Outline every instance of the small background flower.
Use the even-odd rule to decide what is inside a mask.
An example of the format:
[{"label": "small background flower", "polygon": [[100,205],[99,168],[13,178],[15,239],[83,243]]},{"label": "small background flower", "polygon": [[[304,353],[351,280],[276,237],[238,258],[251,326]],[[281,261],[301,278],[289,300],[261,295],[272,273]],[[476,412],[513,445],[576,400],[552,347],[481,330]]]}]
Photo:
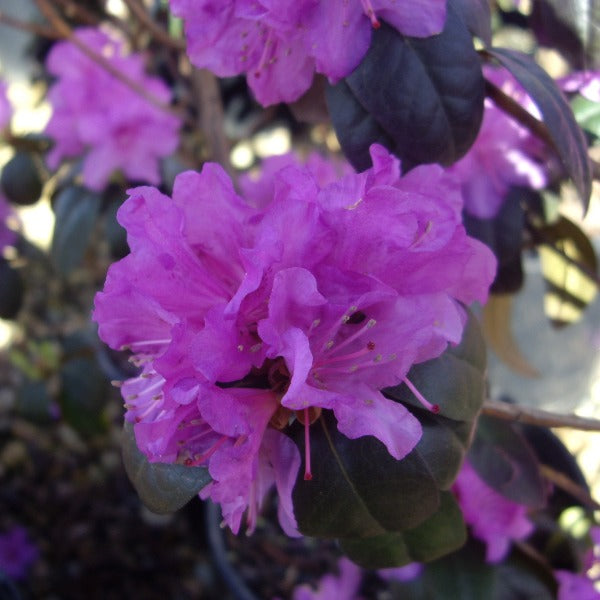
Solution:
[{"label": "small background flower", "polygon": [[[171,154],[177,148],[180,119],[158,108],[109,73],[85,54],[72,42],[64,41],[56,44],[49,53],[46,63],[48,71],[57,78],[47,94],[53,110],[45,131],[55,143],[47,158],[49,166],[55,169],[63,158],[76,157],[84,153],[82,173],[84,184],[93,190],[100,190],[106,185],[114,171],[121,170],[131,180],[159,184],[159,159]],[[81,28],[74,33],[79,40],[160,101],[168,104],[171,94],[166,85],[159,79],[145,74],[143,56],[139,54],[128,54],[123,41],[101,29]]]},{"label": "small background flower", "polygon": [[20,526],[14,526],[6,532],[0,535],[0,570],[15,579],[21,579],[25,577],[29,568],[39,558],[39,549],[29,539],[26,530]]}]

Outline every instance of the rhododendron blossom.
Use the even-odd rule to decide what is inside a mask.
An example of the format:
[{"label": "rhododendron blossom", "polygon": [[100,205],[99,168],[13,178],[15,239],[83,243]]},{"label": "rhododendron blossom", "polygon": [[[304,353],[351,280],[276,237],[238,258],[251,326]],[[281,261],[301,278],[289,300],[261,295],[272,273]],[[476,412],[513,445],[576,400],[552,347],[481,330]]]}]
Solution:
[{"label": "rhododendron blossom", "polygon": [[[58,78],[47,93],[53,112],[45,131],[55,143],[47,158],[49,166],[54,170],[65,157],[76,157],[86,152],[82,168],[83,181],[89,188],[99,190],[104,187],[115,170],[122,170],[127,178],[159,184],[159,159],[173,153],[177,147],[180,119],[153,105],[86,55],[72,42],[64,41],[56,44],[49,53],[46,64],[48,71]],[[169,103],[171,94],[167,86],[159,79],[145,74],[143,56],[139,54],[127,54],[124,43],[102,30],[83,27],[75,32],[78,40],[100,55],[125,76],[144,87],[147,92],[164,103]]]},{"label": "rhododendron blossom", "polygon": [[[541,189],[546,185],[548,179],[543,146],[530,132],[501,110],[490,100],[486,98],[484,106],[484,116],[479,133],[473,145],[464,157],[447,169],[461,180],[465,209],[469,214],[482,219],[490,219],[496,215],[511,187],[520,186],[536,190]],[[500,87],[509,86],[507,93],[516,92],[516,84],[507,72],[496,69],[486,68],[485,72],[487,77]],[[532,112],[537,110],[521,89],[516,97]]]},{"label": "rhododendron blossom", "polygon": [[486,557],[487,562],[494,563],[502,560],[508,552],[512,540],[521,540],[528,536],[533,530],[533,525],[527,517],[527,508],[503,496],[483,481],[469,462],[465,462],[462,467],[454,484],[453,491],[456,496],[466,522],[470,526],[473,535],[484,542],[487,546]]},{"label": "rhododendron blossom", "polygon": [[458,184],[437,166],[419,166],[401,178],[399,162],[380,146],[372,147],[373,168],[320,187],[310,170],[291,165],[277,173],[270,201],[253,206],[236,193],[229,178],[217,164],[206,164],[201,173],[187,172],[176,177],[172,199],[149,187],[134,188],[117,216],[127,231],[131,254],[110,268],[104,290],[96,296],[95,313],[101,338],[114,348],[129,348],[142,372],[122,385],[128,420],[133,421],[137,444],[150,460],[208,466],[212,481],[200,494],[221,504],[226,522],[237,533],[245,509],[252,530],[258,507],[267,489],[275,484],[280,494],[280,521],[288,533],[295,530],[291,496],[300,463],[298,448],[283,432],[296,418],[305,426],[305,479],[311,479],[310,426],[324,410],[333,411],[339,431],[348,437],[375,436],[398,461],[409,453],[421,437],[421,424],[402,404],[384,397],[380,389],[402,383],[412,364],[434,358],[461,339],[466,314],[461,303],[484,301],[495,272],[495,260],[487,247],[468,237],[461,223],[461,199]]},{"label": "rhododendron blossom", "polygon": [[443,30],[446,14],[446,0],[326,0],[220,0],[171,0],[170,5],[174,14],[184,19],[190,59],[196,66],[209,69],[221,77],[247,73],[249,85],[262,105],[268,105],[282,101],[291,102],[300,97],[310,86],[315,71],[326,75],[332,83],[352,73],[369,48],[373,29],[378,29],[383,20],[405,35],[417,37],[431,36]]}]

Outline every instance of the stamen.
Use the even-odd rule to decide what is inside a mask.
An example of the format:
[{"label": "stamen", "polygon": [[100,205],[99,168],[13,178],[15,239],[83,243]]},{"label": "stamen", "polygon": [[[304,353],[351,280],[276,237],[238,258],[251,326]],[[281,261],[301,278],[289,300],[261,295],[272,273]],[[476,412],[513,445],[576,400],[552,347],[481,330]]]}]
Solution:
[{"label": "stamen", "polygon": [[165,339],[147,340],[131,342],[120,347],[121,351],[128,350],[132,350],[136,347],[155,345],[161,345],[168,344],[172,341],[169,338]]},{"label": "stamen", "polygon": [[366,324],[357,331],[334,347],[333,352],[337,353],[340,350],[350,344],[358,338],[365,332],[375,326],[377,322],[375,319],[370,319]]},{"label": "stamen", "polygon": [[261,72],[265,65],[270,64],[272,62],[269,58],[270,52],[273,45],[272,36],[272,29],[269,29],[265,42],[263,50],[259,63],[254,72],[254,76],[257,78],[260,78]]},{"label": "stamen", "polygon": [[369,342],[366,347],[360,350],[346,355],[336,356],[320,361],[315,364],[313,368],[317,369],[323,366],[339,362],[350,360],[361,357],[372,352],[375,348],[375,343]]},{"label": "stamen", "polygon": [[440,408],[438,404],[433,404],[426,400],[422,394],[421,394],[407,377],[403,377],[403,381],[419,401],[424,406],[434,414],[439,414]]},{"label": "stamen", "polygon": [[203,454],[194,456],[194,458],[189,458],[184,461],[185,466],[197,466],[203,463],[211,457],[228,438],[228,436],[224,435],[207,451]]},{"label": "stamen", "polygon": [[310,426],[309,409],[307,406],[304,410],[305,442],[305,469],[304,480],[308,481],[312,480],[311,466],[310,457],[310,441],[309,428]]},{"label": "stamen", "polygon": [[371,21],[373,29],[379,29],[381,26],[381,22],[377,18],[374,10],[370,1],[371,0],[361,0],[362,5],[364,11]]}]

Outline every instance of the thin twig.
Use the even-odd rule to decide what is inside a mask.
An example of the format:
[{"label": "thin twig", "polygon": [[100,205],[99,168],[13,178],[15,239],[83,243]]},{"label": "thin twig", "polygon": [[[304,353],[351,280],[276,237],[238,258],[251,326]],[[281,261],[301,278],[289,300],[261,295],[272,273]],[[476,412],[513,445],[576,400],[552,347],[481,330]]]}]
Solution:
[{"label": "thin twig", "polygon": [[550,412],[535,408],[505,403],[500,401],[486,400],[483,405],[482,414],[506,420],[545,427],[565,428],[569,428],[586,431],[600,431],[600,420],[581,417],[574,415],[563,415]]},{"label": "thin twig", "polygon": [[224,124],[224,112],[217,78],[207,70],[194,68],[192,72],[192,83],[199,107],[199,127],[208,141],[210,157],[226,169],[230,175],[234,174],[230,163],[229,154],[229,143],[225,135]]},{"label": "thin twig", "polygon": [[541,464],[540,467],[540,472],[543,477],[581,502],[586,507],[596,510],[600,509],[600,505],[589,493],[586,489],[574,482],[562,472],[558,471],[547,465]]},{"label": "thin twig", "polygon": [[59,33],[63,37],[67,39],[81,50],[87,56],[102,67],[113,76],[149,102],[161,110],[175,115],[179,117],[183,117],[182,112],[178,109],[174,108],[147,91],[142,85],[127,76],[116,68],[105,58],[101,55],[96,53],[84,43],[75,35],[70,27],[60,16],[48,0],[35,0],[37,5],[42,13]]},{"label": "thin twig", "polygon": [[136,0],[123,0],[133,15],[135,15],[140,22],[152,35],[158,42],[178,50],[184,50],[186,46],[185,42],[183,40],[171,37],[166,31],[155,22],[143,6]]},{"label": "thin twig", "polygon": [[35,23],[19,20],[1,11],[0,12],[0,25],[4,25],[10,27],[23,31],[51,39],[58,39],[62,38],[62,35],[52,28]]}]

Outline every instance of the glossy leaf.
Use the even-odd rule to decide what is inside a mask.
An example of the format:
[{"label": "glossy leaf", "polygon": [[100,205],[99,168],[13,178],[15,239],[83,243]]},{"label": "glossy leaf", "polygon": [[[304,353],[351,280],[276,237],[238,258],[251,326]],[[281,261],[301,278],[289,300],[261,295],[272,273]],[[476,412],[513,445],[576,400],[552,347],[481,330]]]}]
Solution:
[{"label": "glossy leaf", "polygon": [[7,260],[0,256],[0,318],[5,319],[14,319],[17,315],[22,305],[24,292],[24,287],[22,279],[19,273]]},{"label": "glossy leaf", "polygon": [[491,45],[492,32],[491,29],[491,13],[489,0],[450,0],[450,3],[463,20],[471,34],[478,37],[487,45]]},{"label": "glossy leaf", "polygon": [[459,548],[465,543],[467,536],[465,526],[459,506],[450,492],[443,492],[440,496],[441,503],[438,511],[417,527],[401,533],[389,533],[371,538],[347,539],[341,540],[341,549],[348,557],[362,567],[375,569],[402,566],[412,562],[422,562],[434,560]]},{"label": "glossy leaf", "polygon": [[503,363],[521,376],[534,378],[540,376],[539,372],[522,353],[512,331],[512,316],[513,296],[509,294],[498,294],[490,296],[482,312],[482,325],[486,340],[489,346]]},{"label": "glossy leaf", "polygon": [[475,217],[464,211],[463,220],[468,233],[486,244],[494,253],[498,262],[497,273],[491,288],[492,293],[514,293],[522,287],[523,281],[523,273],[521,261],[521,254],[523,245],[524,215],[524,205],[530,203],[537,192],[523,188],[511,188],[505,197],[499,211],[493,219],[483,219]]},{"label": "glossy leaf", "polygon": [[550,570],[525,554],[515,551],[508,559],[495,566],[495,583],[491,600],[514,600],[519,598],[541,600],[552,600],[556,599],[557,586]]},{"label": "glossy leaf", "polygon": [[[465,331],[463,342],[437,359],[413,367],[408,377],[420,391],[441,407],[439,415],[424,410],[405,385],[383,390],[390,399],[403,402],[420,420],[423,430],[422,438],[413,451],[401,461],[394,460],[380,441],[371,436],[350,440],[337,431],[335,417],[325,410],[320,420],[311,427],[312,481],[304,481],[301,468],[293,493],[294,511],[300,531],[305,535],[334,538],[370,538],[416,528],[438,510],[441,491],[450,488],[470,442],[474,420],[483,402],[485,359],[485,347],[476,323],[472,319]],[[304,455],[304,430],[297,422],[290,430],[290,434]]]},{"label": "glossy leaf", "polygon": [[150,463],[145,456],[137,447],[132,424],[125,421],[123,434],[122,451],[124,465],[128,476],[145,506],[154,513],[163,514],[174,512],[189,502],[204,487],[212,480],[206,467],[191,467],[177,464],[155,463]]},{"label": "glossy leaf", "polygon": [[[384,145],[402,160],[405,167],[423,163],[437,162],[444,165],[451,164],[463,156],[471,146],[479,130],[483,113],[484,85],[480,62],[474,49],[471,36],[459,15],[449,6],[445,28],[439,35],[419,39],[406,37],[385,24],[373,34],[371,46],[363,60],[353,73],[326,91],[329,110],[336,133],[347,158],[359,171],[370,167],[369,145],[376,142]],[[417,102],[414,94],[415,90],[419,92]]]},{"label": "glossy leaf", "polygon": [[597,0],[571,0],[567,2],[560,0],[538,0],[532,3],[532,11],[529,22],[531,28],[541,46],[547,46],[559,51],[562,56],[571,63],[574,69],[579,70],[586,67],[586,48],[592,50],[593,42],[592,38],[596,36],[595,27],[590,27],[590,10],[594,10],[591,4]]},{"label": "glossy leaf", "polygon": [[89,243],[90,236],[95,225],[101,202],[100,196],[80,186],[71,186],[61,191],[55,200],[54,209],[56,216],[56,220],[51,249],[51,258],[58,269],[63,275],[67,275],[80,264]]},{"label": "glossy leaf", "polygon": [[534,508],[542,508],[546,502],[546,486],[540,474],[537,458],[525,439],[511,423],[485,416],[480,416],[475,437],[467,458],[483,480],[502,495],[514,502]]},{"label": "glossy leaf", "polygon": [[[317,458],[312,462],[312,481],[304,481],[302,468],[293,492],[294,513],[301,533],[311,536],[329,538],[349,538],[372,537],[391,531],[400,531],[416,526],[436,511],[439,506],[439,492],[434,479],[423,459],[414,451],[400,461],[393,458],[382,443],[371,435],[352,440],[338,432],[335,419],[328,410],[310,429],[311,455]],[[303,428],[298,424],[290,432],[304,455]]]},{"label": "glossy leaf", "polygon": [[82,356],[67,361],[61,369],[60,374],[62,389],[59,401],[62,417],[75,429],[80,433],[86,436],[102,433],[106,429],[107,425],[104,413],[107,389],[107,383],[106,379],[93,358]]},{"label": "glossy leaf", "polygon": [[564,217],[560,217],[556,222],[535,231],[534,235],[539,244],[538,248],[546,289],[544,300],[544,308],[548,317],[555,326],[563,326],[576,321],[581,317],[583,311],[596,297],[598,286],[595,278],[598,271],[597,259],[594,248],[589,239],[577,225]]},{"label": "glossy leaf", "polygon": [[512,74],[525,90],[539,109],[557,154],[560,159],[567,174],[573,181],[585,209],[587,210],[591,193],[591,184],[592,178],[591,167],[587,152],[587,144],[582,131],[576,121],[569,103],[550,76],[529,56],[517,51],[504,48],[487,48],[485,53],[495,59]]}]

